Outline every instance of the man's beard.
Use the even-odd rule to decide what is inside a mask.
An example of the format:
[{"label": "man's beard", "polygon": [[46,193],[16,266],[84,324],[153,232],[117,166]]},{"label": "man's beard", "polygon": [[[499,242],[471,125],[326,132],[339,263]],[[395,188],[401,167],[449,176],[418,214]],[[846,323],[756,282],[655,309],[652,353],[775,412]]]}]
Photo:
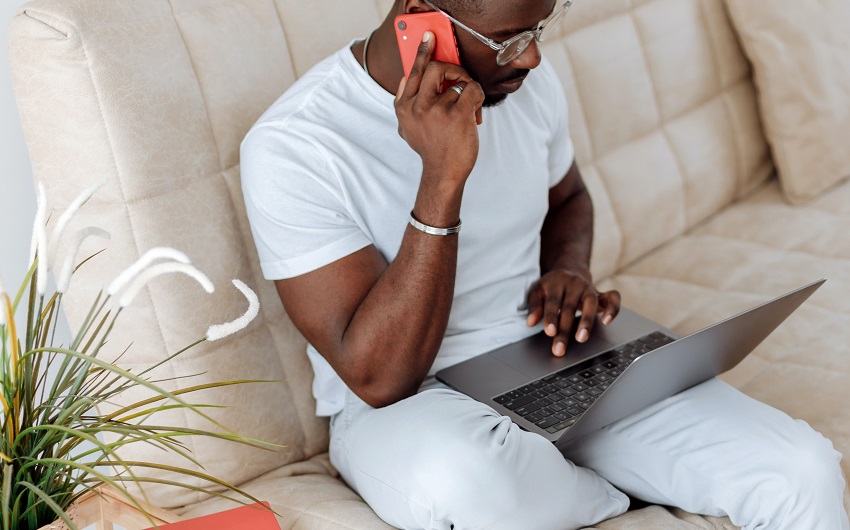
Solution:
[{"label": "man's beard", "polygon": [[[510,94],[500,93],[495,95],[485,95],[485,99],[483,103],[483,107],[494,107],[502,103],[506,98]],[[521,70],[517,70],[509,76],[501,79],[494,83],[494,86],[520,78],[525,76],[529,73],[529,69],[523,69]],[[474,75],[470,73],[473,78],[480,83],[480,80],[476,79]]]},{"label": "man's beard", "polygon": [[486,96],[482,105],[484,107],[489,107],[487,108],[495,107],[504,102],[508,95],[509,94],[500,94],[492,96]]}]

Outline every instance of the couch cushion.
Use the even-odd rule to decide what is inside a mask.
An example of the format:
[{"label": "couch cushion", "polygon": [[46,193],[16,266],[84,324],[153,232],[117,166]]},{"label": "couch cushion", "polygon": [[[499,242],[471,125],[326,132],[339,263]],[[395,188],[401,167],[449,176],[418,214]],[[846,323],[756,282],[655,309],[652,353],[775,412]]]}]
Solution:
[{"label": "couch cushion", "polygon": [[732,524],[727,517],[718,517],[694,515],[679,509],[657,506],[652,506],[641,509],[627,512],[620,516],[587,528],[586,530],[716,530],[738,530],[738,527]]},{"label": "couch cushion", "polygon": [[850,175],[850,151],[846,147],[846,140],[850,135],[850,38],[850,4],[845,0],[822,0],[818,2],[803,2],[792,0],[726,0],[730,14],[748,56],[752,63],[765,130],[786,196],[797,203],[810,199]]},{"label": "couch cushion", "polygon": [[[368,530],[387,530],[392,528],[377,517],[364,501],[340,480],[331,466],[326,452],[303,462],[295,463],[273,470],[242,485],[245,490],[260,499],[268,501],[277,514],[282,530],[343,530],[347,529]],[[233,502],[220,498],[211,498],[197,504],[177,511],[182,517],[191,518],[233,508]]]},{"label": "couch cushion", "polygon": [[738,44],[721,1],[714,0],[577,1],[568,13],[561,37],[545,43],[542,49],[562,78],[570,106],[571,129],[579,165],[593,197],[596,212],[593,271],[598,278],[608,275],[700,222],[765,180],[772,168],[760,124],[748,64]]}]

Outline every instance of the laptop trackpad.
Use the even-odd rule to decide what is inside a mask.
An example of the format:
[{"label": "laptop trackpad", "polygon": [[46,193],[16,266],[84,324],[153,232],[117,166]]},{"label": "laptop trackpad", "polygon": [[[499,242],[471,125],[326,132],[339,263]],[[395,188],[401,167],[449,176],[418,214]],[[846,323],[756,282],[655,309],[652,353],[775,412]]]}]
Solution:
[{"label": "laptop trackpad", "polygon": [[563,357],[555,357],[552,353],[552,339],[542,332],[527,339],[509,345],[489,353],[505,364],[535,379],[581,362],[615,346],[594,333],[586,343],[579,343],[574,340],[570,341],[567,346],[567,354]]}]

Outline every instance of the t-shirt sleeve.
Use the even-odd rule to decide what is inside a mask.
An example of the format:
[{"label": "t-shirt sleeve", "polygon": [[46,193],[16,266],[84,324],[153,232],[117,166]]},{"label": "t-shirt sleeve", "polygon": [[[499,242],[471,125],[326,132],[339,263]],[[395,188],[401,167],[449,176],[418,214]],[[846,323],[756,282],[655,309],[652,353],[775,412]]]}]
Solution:
[{"label": "t-shirt sleeve", "polygon": [[575,153],[569,130],[568,106],[564,89],[556,72],[550,63],[544,58],[539,67],[542,71],[546,80],[546,100],[547,104],[546,115],[550,117],[549,123],[551,130],[548,165],[550,174],[549,186],[553,187],[560,183],[574,162]]},{"label": "t-shirt sleeve", "polygon": [[242,190],[248,217],[264,277],[271,280],[292,278],[318,269],[372,244],[353,219],[336,176],[331,169],[323,152],[306,139],[271,126],[260,126],[251,130],[241,144],[240,156]]}]

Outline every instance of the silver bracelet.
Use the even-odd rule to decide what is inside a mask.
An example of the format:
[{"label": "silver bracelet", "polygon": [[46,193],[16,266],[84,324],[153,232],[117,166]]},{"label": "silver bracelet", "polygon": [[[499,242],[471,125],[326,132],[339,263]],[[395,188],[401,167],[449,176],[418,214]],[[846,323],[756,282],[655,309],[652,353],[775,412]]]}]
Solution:
[{"label": "silver bracelet", "polygon": [[439,228],[427,225],[417,220],[414,216],[411,210],[409,221],[410,225],[419,230],[430,235],[446,236],[459,233],[462,223],[460,220],[456,226],[445,228]]}]

